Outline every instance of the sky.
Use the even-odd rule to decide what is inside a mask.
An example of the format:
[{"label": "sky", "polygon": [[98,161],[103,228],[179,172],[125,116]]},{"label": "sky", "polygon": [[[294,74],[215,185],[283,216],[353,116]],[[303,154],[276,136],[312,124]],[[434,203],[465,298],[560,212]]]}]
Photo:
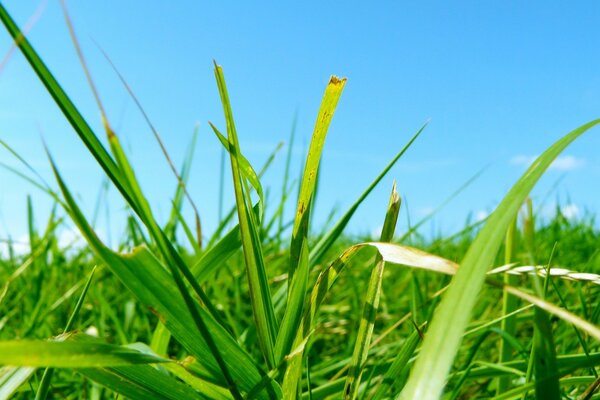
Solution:
[{"label": "sky", "polygon": [[[257,170],[280,142],[288,143],[295,115],[297,119],[291,176],[298,179],[326,83],[332,74],[349,78],[326,139],[314,220],[317,229],[325,224],[332,210],[345,211],[426,120],[428,127],[357,212],[347,231],[356,234],[374,233],[382,224],[391,186],[395,179],[404,202],[398,233],[428,214],[477,173],[484,172],[424,225],[424,235],[460,231],[468,217],[476,219],[489,214],[536,156],[566,133],[600,115],[599,2],[520,1],[406,2],[232,2],[107,0],[102,2],[70,1],[67,5],[83,50],[111,122],[127,150],[141,184],[160,222],[167,219],[176,182],[147,126],[99,48],[107,52],[136,94],[161,135],[174,162],[180,166],[196,125],[199,135],[188,189],[198,205],[206,233],[214,231],[218,220],[221,147],[208,126],[208,120],[226,130],[212,66],[215,59],[224,69],[242,150]],[[15,51],[0,70],[0,138],[11,146],[55,186],[43,147],[44,140],[86,214],[92,217],[103,175],[23,58]],[[600,132],[597,127],[566,149],[531,194],[542,216],[550,216],[558,204],[570,218],[600,211]],[[99,113],[71,42],[58,0],[49,0],[28,33],[29,39],[96,133],[104,140]],[[0,238],[23,238],[26,231],[26,198],[31,194],[37,225],[43,228],[53,201],[26,182],[2,168],[0,172]],[[117,192],[112,187],[97,226],[107,241],[114,245],[122,228],[125,211]],[[273,209],[280,197],[287,147],[282,148],[263,180]],[[8,0],[1,2],[21,27],[26,25],[40,5],[38,1]],[[0,28],[0,56],[3,60],[13,44],[7,32]],[[226,208],[234,205],[230,175],[226,176]],[[8,152],[0,149],[0,162],[22,168]],[[290,202],[286,215],[291,218],[294,206]]]}]

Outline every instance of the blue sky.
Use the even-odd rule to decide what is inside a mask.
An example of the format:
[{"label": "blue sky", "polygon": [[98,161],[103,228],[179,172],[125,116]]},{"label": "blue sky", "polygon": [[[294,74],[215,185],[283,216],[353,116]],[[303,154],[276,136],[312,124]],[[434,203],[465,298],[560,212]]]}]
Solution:
[{"label": "blue sky", "polygon": [[[211,62],[215,58],[224,68],[243,151],[257,168],[281,140],[287,142],[295,112],[298,116],[293,177],[298,177],[304,149],[308,145],[323,90],[331,73],[349,78],[326,141],[315,223],[322,224],[332,209],[345,210],[426,120],[432,120],[424,133],[359,210],[349,229],[355,233],[371,232],[381,225],[392,180],[396,179],[413,223],[428,213],[483,167],[487,170],[429,223],[423,233],[456,231],[463,226],[468,214],[481,215],[492,210],[534,157],[567,132],[600,115],[600,26],[597,22],[600,2],[516,1],[493,2],[467,1],[444,5],[437,2],[239,2],[71,1],[68,5],[87,60],[113,124],[127,148],[140,179],[158,216],[166,220],[175,182],[148,129],[94,41],[107,51],[138,96],[178,165],[181,161],[195,125],[199,125],[199,138],[189,188],[200,209],[207,232],[213,230],[217,220],[220,147],[207,125],[209,120],[224,128]],[[42,135],[70,186],[77,192],[86,214],[92,214],[102,174],[20,54],[15,53],[0,73],[0,136],[52,182],[41,139]],[[557,199],[574,215],[600,210],[600,156],[600,132],[596,129],[571,146],[537,186],[533,198],[537,205],[559,179],[545,206],[551,210]],[[58,1],[50,0],[28,37],[97,133],[102,135],[98,112],[74,52]],[[38,225],[42,225],[52,205],[48,198],[3,169],[0,173],[0,237],[21,237],[25,231],[26,195],[32,194]],[[283,149],[263,181],[273,200],[279,197],[285,154]],[[7,0],[2,2],[22,27],[38,7],[37,1]],[[123,209],[113,189],[110,204],[111,224],[100,223],[98,229],[115,233],[121,226]],[[0,53],[3,58],[12,43],[3,28],[0,32]],[[16,165],[7,152],[0,152],[1,162]],[[406,230],[406,207],[398,230]],[[226,204],[233,205],[230,188]]]}]

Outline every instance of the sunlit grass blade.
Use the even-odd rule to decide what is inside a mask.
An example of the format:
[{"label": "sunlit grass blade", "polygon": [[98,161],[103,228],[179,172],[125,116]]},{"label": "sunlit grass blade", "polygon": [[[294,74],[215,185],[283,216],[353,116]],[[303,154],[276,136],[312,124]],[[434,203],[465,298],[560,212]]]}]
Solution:
[{"label": "sunlit grass blade", "polygon": [[[238,217],[243,250],[254,318],[260,347],[267,365],[270,369],[276,367],[273,350],[277,326],[268,283],[265,270],[260,237],[260,225],[252,210],[252,203],[246,182],[252,174],[247,168],[249,164],[242,161],[240,148],[222,68],[215,63],[215,74],[224,111],[227,128],[228,151],[229,150]],[[260,198],[263,193],[259,182],[255,182],[258,186],[257,190]],[[240,172],[243,167],[245,173]],[[215,133],[219,132],[215,129]]]},{"label": "sunlit grass blade", "polygon": [[[293,347],[294,340],[302,315],[308,282],[309,266],[309,256],[308,239],[311,203],[313,198],[321,155],[328,129],[340,97],[345,86],[346,80],[332,76],[325,90],[315,125],[302,177],[290,246],[290,261],[288,273],[288,290],[287,303],[280,330],[278,334],[275,350],[275,357],[279,362]],[[295,377],[300,380],[300,374]],[[290,396],[291,392],[285,395]]]},{"label": "sunlit grass blade", "polygon": [[[383,275],[385,263],[381,256],[377,256],[375,262],[375,267],[371,274],[365,298],[362,317],[360,321],[351,363],[348,373],[343,396],[347,399],[355,399],[357,396],[364,365],[366,361],[379,305]],[[381,242],[391,242],[393,238],[400,208],[401,200],[396,189],[395,181],[394,183],[381,235]]]},{"label": "sunlit grass blade", "polygon": [[14,340],[16,341],[0,341],[0,364],[14,366],[37,367],[74,368],[118,366],[137,364],[157,363],[168,362],[169,360],[135,351],[124,347],[101,343],[91,343],[71,341]]},{"label": "sunlit grass blade", "polygon": [[403,399],[419,398],[425,400],[437,399],[442,392],[447,376],[459,347],[461,340],[487,271],[491,266],[494,258],[501,244],[502,239],[526,197],[537,181],[552,162],[572,141],[591,128],[600,123],[600,120],[595,120],[576,129],[559,140],[538,158],[528,169],[523,176],[512,188],[488,220],[467,252],[461,263],[461,267],[443,298],[435,313],[423,344],[421,352],[401,397]]},{"label": "sunlit grass blade", "polygon": [[322,236],[319,240],[313,247],[310,252],[310,266],[314,265],[320,261],[324,255],[331,247],[335,241],[342,233],[344,229],[347,225],[358,208],[362,203],[396,163],[401,158],[428,125],[426,122],[411,138],[408,142],[394,157],[371,183],[346,212],[326,234]]}]

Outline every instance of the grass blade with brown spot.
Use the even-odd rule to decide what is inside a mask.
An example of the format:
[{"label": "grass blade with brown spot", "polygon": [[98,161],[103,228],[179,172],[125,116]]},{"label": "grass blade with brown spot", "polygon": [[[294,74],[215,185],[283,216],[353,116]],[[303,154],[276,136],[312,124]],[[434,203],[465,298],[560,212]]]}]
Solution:
[{"label": "grass blade with brown spot", "polygon": [[[310,145],[301,182],[298,203],[292,233],[290,248],[290,262],[288,274],[288,291],[287,302],[281,327],[277,337],[275,349],[275,357],[279,363],[291,350],[302,315],[307,290],[309,267],[309,259],[308,238],[311,202],[313,198],[322,151],[328,129],[332,119],[339,99],[345,86],[346,80],[332,76],[327,86],[320,107]],[[298,374],[294,379],[300,380],[302,375]],[[291,392],[285,395],[290,396]]]}]

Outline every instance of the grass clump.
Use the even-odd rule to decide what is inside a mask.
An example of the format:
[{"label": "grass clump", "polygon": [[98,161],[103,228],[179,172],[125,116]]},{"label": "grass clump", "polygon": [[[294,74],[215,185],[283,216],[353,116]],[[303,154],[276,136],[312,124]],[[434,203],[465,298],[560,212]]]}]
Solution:
[{"label": "grass clump", "polygon": [[[185,188],[191,155],[179,174],[162,146],[178,185],[167,223],[157,221],[92,83],[74,33],[72,37],[101,111],[105,133],[103,140],[92,130],[1,4],[0,19],[60,109],[131,211],[123,246],[118,251],[105,246],[79,207],[55,161],[48,155],[58,190],[39,180],[27,164],[4,142],[0,143],[22,162],[27,172],[15,171],[50,195],[87,241],[84,248],[65,249],[58,246],[57,231],[64,222],[60,212],[54,209],[43,231],[34,227],[32,205],[29,214],[29,251],[0,259],[0,276],[3,287],[0,296],[0,398],[109,398],[116,394],[133,399],[165,398],[254,399],[389,398],[418,399],[494,397],[499,398],[593,398],[598,383],[600,303],[597,299],[600,233],[589,220],[570,221],[559,213],[546,224],[536,224],[531,205],[521,222],[517,215],[535,183],[561,151],[600,121],[592,121],[565,135],[538,158],[484,223],[472,225],[454,237],[423,240],[410,231],[397,241],[394,234],[401,201],[394,185],[388,207],[380,213],[385,226],[380,239],[358,243],[343,233],[354,212],[424,129],[423,125],[329,231],[309,235],[322,149],[346,79],[332,77],[325,89],[305,163],[289,239],[285,237],[283,210],[287,202],[288,176],[275,214],[267,214],[260,176],[244,156],[240,147],[222,67],[215,64],[214,70],[226,123],[223,132],[215,125],[210,126],[229,157],[236,207],[224,216],[216,234],[203,244],[200,217]],[[182,217],[181,208],[185,199],[196,211],[193,224]],[[185,244],[177,240],[175,232],[184,232]]]}]

